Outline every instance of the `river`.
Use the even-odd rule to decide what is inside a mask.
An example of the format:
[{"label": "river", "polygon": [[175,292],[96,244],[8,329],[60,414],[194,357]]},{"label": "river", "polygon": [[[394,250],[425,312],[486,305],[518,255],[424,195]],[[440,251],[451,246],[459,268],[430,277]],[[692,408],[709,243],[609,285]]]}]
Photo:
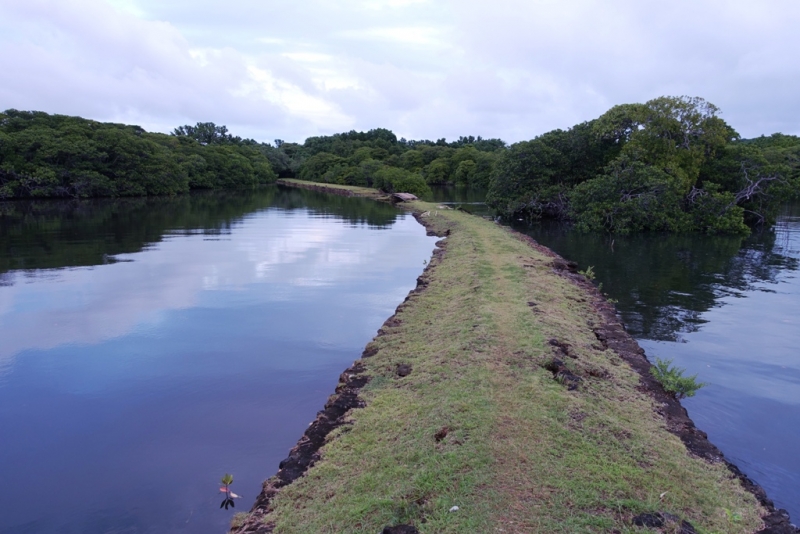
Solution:
[{"label": "river", "polygon": [[[247,193],[209,193],[170,198],[70,202],[0,203],[0,474],[0,533],[220,533],[234,512],[219,509],[218,479],[226,472],[233,473],[238,510],[251,506],[263,478],[272,474],[334,388],[339,373],[351,363],[414,284],[435,242],[409,215],[372,201],[273,187]],[[800,513],[800,327],[800,206],[788,207],[775,227],[747,238],[649,235],[618,237],[576,234],[563,225],[544,224],[521,229],[582,267],[592,266],[605,293],[615,300],[625,324],[651,357],[669,358],[708,385],[684,403],[701,430],[798,522]],[[480,193],[438,189],[436,201],[450,201],[467,210],[485,214]]]},{"label": "river", "polygon": [[764,487],[777,506],[788,510],[794,522],[800,522],[800,308],[800,205],[787,206],[775,226],[745,238],[692,235],[640,235],[627,237],[579,234],[563,224],[547,223],[518,228],[566,258],[578,262],[580,270],[592,266],[603,292],[618,301],[617,308],[627,329],[637,339],[651,361],[656,357],[669,359],[708,386],[683,402],[693,420],[735,465]]},{"label": "river", "polygon": [[[386,204],[273,186],[248,193],[208,193],[171,198],[0,203],[0,504],[0,533],[153,533],[224,533],[234,512],[250,509],[263,479],[271,475],[335,388],[339,374],[352,363],[414,285],[436,242],[412,217]],[[242,496],[235,510],[220,510],[219,480],[225,472],[234,474],[233,491]]]}]

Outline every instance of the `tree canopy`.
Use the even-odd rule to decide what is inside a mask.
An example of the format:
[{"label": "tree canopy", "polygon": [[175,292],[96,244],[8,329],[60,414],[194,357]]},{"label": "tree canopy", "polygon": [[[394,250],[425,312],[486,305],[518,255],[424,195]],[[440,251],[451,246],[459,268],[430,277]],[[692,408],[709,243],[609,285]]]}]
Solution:
[{"label": "tree canopy", "polygon": [[251,144],[229,135],[226,128],[207,123],[176,129],[193,135],[168,135],[146,132],[141,127],[98,122],[75,117],[34,112],[8,110],[0,114],[0,199],[18,198],[65,197],[76,198],[163,195],[182,193],[198,188],[228,188],[250,186],[273,182],[276,178],[268,158]]},{"label": "tree canopy", "polygon": [[514,144],[501,154],[490,183],[488,202],[506,216],[529,218],[553,217],[574,221],[580,229],[624,233],[640,231],[700,231],[710,233],[747,233],[747,223],[772,222],[780,204],[799,191],[798,160],[800,145],[796,137],[779,135],[745,141],[718,116],[719,110],[712,104],[698,97],[660,97],[642,104],[628,104],[615,106],[595,120],[577,125],[566,131],[554,130],[530,141]]},{"label": "tree canopy", "polygon": [[274,144],[233,136],[224,125],[206,122],[176,127],[170,135],[144,132],[143,128],[43,113],[9,110],[0,114],[0,198],[127,196],[176,194],[195,189],[235,188],[270,183],[278,177],[296,177],[317,182],[374,187],[389,192],[405,191],[422,196],[430,194],[430,185],[459,184],[488,189],[487,202],[505,217],[532,219],[546,217],[573,221],[582,230],[624,233],[644,231],[746,233],[749,225],[772,222],[782,201],[800,196],[800,137],[781,134],[745,140],[719,116],[718,107],[698,97],[660,97],[644,103],[616,105],[598,118],[508,146],[502,140],[463,135],[456,140],[407,140],[384,128],[311,137],[300,143],[276,139]]},{"label": "tree canopy", "polygon": [[430,193],[429,185],[450,184],[462,184],[484,188],[488,186],[495,164],[506,145],[502,140],[463,135],[457,141],[449,143],[443,138],[436,141],[398,139],[394,133],[385,129],[374,129],[367,132],[351,132],[308,138],[302,145],[277,140],[275,146],[263,144],[259,147],[267,156],[280,176],[289,176],[317,182],[374,187],[389,192],[405,191],[422,196]]}]

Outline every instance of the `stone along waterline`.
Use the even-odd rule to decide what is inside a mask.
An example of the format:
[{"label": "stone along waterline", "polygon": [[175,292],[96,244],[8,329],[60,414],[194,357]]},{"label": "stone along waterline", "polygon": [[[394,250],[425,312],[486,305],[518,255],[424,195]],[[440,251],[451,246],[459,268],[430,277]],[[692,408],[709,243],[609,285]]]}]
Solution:
[{"label": "stone along waterline", "polygon": [[237,505],[247,509],[265,477],[270,475],[330,393],[341,370],[351,363],[414,284],[435,242],[410,216],[371,201],[332,197],[305,191],[270,188],[250,193],[66,204],[53,202],[4,204],[0,209],[0,465],[2,510],[0,532],[221,532],[227,527],[233,511],[219,510],[218,480],[226,471],[235,474],[234,491],[244,497]]}]

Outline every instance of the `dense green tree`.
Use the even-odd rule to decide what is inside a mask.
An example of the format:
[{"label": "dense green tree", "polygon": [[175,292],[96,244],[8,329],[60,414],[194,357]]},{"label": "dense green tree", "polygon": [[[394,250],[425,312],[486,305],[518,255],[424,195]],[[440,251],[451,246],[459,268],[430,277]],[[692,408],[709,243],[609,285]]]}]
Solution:
[{"label": "dense green tree", "polygon": [[[480,137],[462,137],[454,143],[447,143],[445,139],[434,141],[409,141],[405,139],[398,140],[390,130],[375,129],[367,132],[350,132],[328,136],[310,137],[304,144],[293,147],[293,154],[288,154],[286,143],[276,143],[274,150],[284,152],[288,160],[293,162],[297,170],[293,175],[308,180],[343,184],[377,186],[385,185],[387,190],[398,191],[397,184],[411,184],[417,190],[425,190],[417,182],[421,179],[429,184],[450,184],[457,183],[485,188],[488,184],[500,152],[505,149],[505,143],[497,139],[484,139]],[[382,172],[381,176],[390,176],[394,179],[378,179],[378,172],[386,169],[397,169],[408,172]],[[281,168],[290,169],[291,165],[284,164]]]},{"label": "dense green tree", "polygon": [[212,122],[198,122],[195,126],[187,125],[178,127],[173,130],[172,135],[189,137],[197,141],[202,145],[215,144],[230,144],[228,143],[238,144],[242,143],[242,139],[229,134],[226,125],[218,126]]},{"label": "dense green tree", "polygon": [[0,115],[0,198],[71,197],[75,198],[158,195],[168,195],[187,192],[196,187],[211,188],[240,187],[272,182],[276,178],[267,159],[252,142],[244,142],[227,134],[227,128],[201,122],[192,132],[200,136],[199,131],[215,132],[216,140],[203,143],[187,135],[168,135],[148,133],[139,127],[97,122],[79,118],[35,112],[8,110]]},{"label": "dense green tree", "polygon": [[711,233],[747,233],[746,223],[770,222],[776,214],[779,204],[799,191],[797,164],[800,147],[790,136],[775,136],[752,141],[741,141],[738,134],[718,116],[718,108],[700,98],[680,97],[661,97],[642,104],[626,104],[613,107],[596,120],[578,125],[566,131],[555,130],[529,141],[515,144],[501,154],[491,181],[487,201],[506,216],[534,218],[551,217],[574,220],[583,230],[624,233],[642,231],[699,231]]},{"label": "dense green tree", "polygon": [[375,175],[373,186],[387,192],[407,192],[416,195],[420,197],[429,195],[431,192],[427,184],[420,174],[411,172],[400,168],[383,166]]}]

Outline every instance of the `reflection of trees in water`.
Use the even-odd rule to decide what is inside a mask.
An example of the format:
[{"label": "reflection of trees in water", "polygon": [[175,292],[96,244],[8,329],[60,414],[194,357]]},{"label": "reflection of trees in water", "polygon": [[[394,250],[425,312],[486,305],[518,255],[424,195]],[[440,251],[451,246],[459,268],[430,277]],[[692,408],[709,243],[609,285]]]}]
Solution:
[{"label": "reflection of trees in water", "polygon": [[387,227],[393,223],[398,213],[393,207],[362,199],[339,197],[308,191],[279,189],[273,186],[244,191],[216,191],[169,197],[152,197],[64,201],[60,200],[0,202],[0,286],[12,284],[12,278],[7,273],[12,270],[45,269],[106,264],[115,262],[115,255],[137,252],[162,240],[165,234],[176,235],[200,234],[209,235],[227,234],[247,214],[271,207],[283,209],[309,209],[313,215],[341,218],[354,224],[367,224],[377,227]]},{"label": "reflection of trees in water", "polygon": [[727,236],[671,235],[602,236],[573,232],[563,225],[543,224],[525,231],[564,257],[578,262],[581,268],[592,265],[604,292],[619,301],[617,305],[630,332],[636,337],[677,342],[683,333],[695,332],[704,323],[703,312],[721,304],[720,299],[727,296],[741,296],[744,292],[754,290],[771,291],[765,285],[777,283],[780,272],[799,269],[798,259],[787,255],[787,247],[776,245],[776,239],[783,239],[781,225],[745,239]]},{"label": "reflection of trees in water", "polygon": [[343,219],[355,225],[366,224],[373,227],[388,227],[394,223],[399,211],[391,205],[364,198],[340,196],[306,189],[278,186],[278,193],[275,198],[273,206],[282,209],[288,210],[306,208],[315,216],[329,216]]},{"label": "reflection of trees in water", "polygon": [[485,203],[486,195],[486,190],[479,188],[460,185],[431,185],[433,203],[434,202],[463,203]]}]

